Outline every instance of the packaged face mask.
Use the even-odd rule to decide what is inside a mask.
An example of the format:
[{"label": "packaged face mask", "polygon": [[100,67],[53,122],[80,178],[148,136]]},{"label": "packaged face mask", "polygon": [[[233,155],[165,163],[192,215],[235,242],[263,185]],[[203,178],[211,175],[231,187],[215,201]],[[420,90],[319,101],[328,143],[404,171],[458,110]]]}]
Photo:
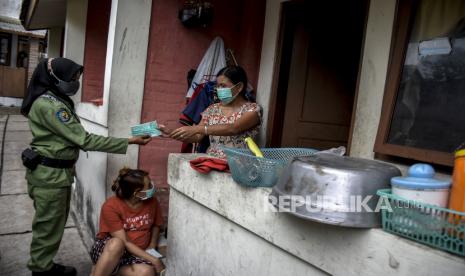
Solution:
[{"label": "packaged face mask", "polygon": [[158,129],[158,125],[156,121],[152,121],[147,123],[141,124],[131,127],[131,135],[133,136],[137,136],[150,135],[151,137],[160,136],[162,132]]},{"label": "packaged face mask", "polygon": [[219,99],[222,103],[226,105],[232,102],[239,94],[239,93],[233,96],[232,93],[232,88],[236,86],[237,84],[229,88],[217,88],[217,95]]}]

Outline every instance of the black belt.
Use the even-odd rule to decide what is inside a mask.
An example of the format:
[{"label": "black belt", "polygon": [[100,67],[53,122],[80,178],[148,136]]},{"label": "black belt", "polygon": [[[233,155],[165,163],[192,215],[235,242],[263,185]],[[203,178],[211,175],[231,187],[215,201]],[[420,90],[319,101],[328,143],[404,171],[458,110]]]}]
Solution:
[{"label": "black belt", "polygon": [[40,156],[39,164],[43,165],[44,166],[55,168],[73,168],[77,160],[67,160],[55,159],[42,156]]}]

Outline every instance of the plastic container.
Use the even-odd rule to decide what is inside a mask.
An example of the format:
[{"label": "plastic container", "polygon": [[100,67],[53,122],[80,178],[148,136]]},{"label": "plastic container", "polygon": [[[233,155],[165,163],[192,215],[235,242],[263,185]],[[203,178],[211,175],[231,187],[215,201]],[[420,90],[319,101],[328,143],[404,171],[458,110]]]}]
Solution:
[{"label": "plastic container", "polygon": [[394,177],[391,179],[392,191],[393,194],[406,199],[439,206],[444,208],[447,206],[451,182],[450,179],[442,180],[434,178],[435,172],[433,167],[428,164],[415,164],[409,168],[407,177]]},{"label": "plastic container", "polygon": [[248,149],[241,149],[224,147],[222,148],[226,155],[233,179],[239,184],[248,187],[270,187],[274,186],[284,170],[288,162],[293,158],[299,156],[306,156],[314,154],[317,151],[313,149],[297,148],[266,148],[260,149],[265,157],[257,157]]},{"label": "plastic container", "polygon": [[452,181],[451,193],[450,194],[449,208],[461,212],[465,212],[465,149],[461,149],[455,153],[455,160]]},{"label": "plastic container", "polygon": [[465,227],[465,213],[443,208],[436,206],[411,200],[407,200],[391,193],[388,188],[383,190],[378,190],[377,194],[383,199],[381,211],[382,216],[382,226],[384,231],[408,238],[421,243],[459,255],[465,256],[465,241],[464,237]]}]

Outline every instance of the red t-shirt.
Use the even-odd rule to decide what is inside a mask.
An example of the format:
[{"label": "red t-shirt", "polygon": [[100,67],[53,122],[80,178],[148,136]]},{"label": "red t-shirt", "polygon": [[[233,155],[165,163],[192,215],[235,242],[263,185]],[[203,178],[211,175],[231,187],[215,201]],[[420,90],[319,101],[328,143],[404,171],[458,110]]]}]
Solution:
[{"label": "red t-shirt", "polygon": [[121,199],[116,196],[113,196],[106,200],[101,209],[98,238],[105,238],[109,233],[124,229],[129,240],[141,248],[145,250],[150,243],[151,237],[151,230],[153,226],[159,226],[163,225],[163,220],[160,207],[158,201],[154,198],[143,201],[142,206],[137,209],[132,209]]}]

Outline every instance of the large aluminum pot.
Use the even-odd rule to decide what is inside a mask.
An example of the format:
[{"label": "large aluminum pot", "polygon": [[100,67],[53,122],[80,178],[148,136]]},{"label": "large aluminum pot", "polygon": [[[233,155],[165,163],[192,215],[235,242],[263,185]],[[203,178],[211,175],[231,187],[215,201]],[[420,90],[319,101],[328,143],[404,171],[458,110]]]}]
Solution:
[{"label": "large aluminum pot", "polygon": [[379,209],[383,206],[375,192],[379,189],[390,188],[390,178],[401,175],[400,171],[394,166],[381,162],[365,159],[348,157],[325,153],[321,153],[311,156],[294,158],[290,163],[274,187],[269,199],[280,211],[288,212],[302,218],[323,223],[349,227],[358,227],[363,228],[378,227],[381,223]]}]

